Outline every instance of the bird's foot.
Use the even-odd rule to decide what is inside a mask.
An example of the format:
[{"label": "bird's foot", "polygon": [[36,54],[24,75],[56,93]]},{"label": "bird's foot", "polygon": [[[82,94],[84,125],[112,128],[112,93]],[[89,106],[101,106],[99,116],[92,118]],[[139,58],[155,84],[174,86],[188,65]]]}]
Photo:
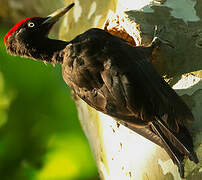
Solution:
[{"label": "bird's foot", "polygon": [[153,48],[157,48],[161,45],[159,44],[164,44],[172,48],[176,48],[167,40],[163,40],[163,39],[159,37],[159,34],[163,33],[161,32],[165,30],[165,26],[162,26],[160,29],[156,24],[154,32],[154,37],[152,41],[151,45]]}]

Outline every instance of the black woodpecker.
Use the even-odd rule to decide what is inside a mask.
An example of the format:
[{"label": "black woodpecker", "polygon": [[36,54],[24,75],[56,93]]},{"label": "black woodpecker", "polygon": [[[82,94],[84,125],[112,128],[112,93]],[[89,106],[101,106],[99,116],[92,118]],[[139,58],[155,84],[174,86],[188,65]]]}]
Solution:
[{"label": "black woodpecker", "polygon": [[74,6],[74,2],[68,6],[57,11],[46,17],[32,17],[24,19],[14,26],[5,36],[4,40],[7,51],[11,54],[26,57],[51,63],[60,63],[62,66],[62,74],[65,82],[73,91],[77,95],[93,108],[115,118],[122,124],[164,148],[172,160],[178,167],[181,177],[184,177],[184,169],[183,160],[186,157],[198,164],[198,159],[193,149],[193,140],[185,124],[194,120],[193,116],[190,110],[187,106],[170,86],[160,76],[152,65],[148,60],[148,52],[152,53],[152,51],[155,46],[155,40],[150,47],[135,47],[131,46],[125,41],[101,29],[93,28],[79,35],[69,42],[58,40],[48,38],[49,32],[54,24],[68,11]]}]

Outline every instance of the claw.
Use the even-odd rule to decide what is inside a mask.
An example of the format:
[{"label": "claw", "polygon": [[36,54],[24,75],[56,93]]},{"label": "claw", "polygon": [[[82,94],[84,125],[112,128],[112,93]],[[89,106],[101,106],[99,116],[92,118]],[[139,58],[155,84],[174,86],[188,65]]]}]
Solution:
[{"label": "claw", "polygon": [[154,37],[152,41],[152,47],[156,48],[157,47],[158,48],[159,47],[161,43],[166,45],[172,48],[176,48],[171,44],[172,43],[167,40],[164,40],[160,38],[157,34],[160,34],[163,30],[165,28],[162,28],[159,30],[156,24],[155,26],[154,33]]}]

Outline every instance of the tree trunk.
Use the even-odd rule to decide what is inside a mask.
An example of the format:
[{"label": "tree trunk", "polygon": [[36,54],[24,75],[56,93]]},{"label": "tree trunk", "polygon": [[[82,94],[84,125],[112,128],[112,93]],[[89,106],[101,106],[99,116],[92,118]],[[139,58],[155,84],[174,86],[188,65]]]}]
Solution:
[{"label": "tree trunk", "polygon": [[58,8],[59,8],[63,5],[62,1],[55,0],[51,0],[51,2],[50,4],[50,0],[34,0],[30,1],[24,0],[0,0],[0,5],[1,9],[0,14],[0,22],[6,23],[10,25],[11,25],[11,23],[15,24],[17,22],[25,18],[25,17],[36,16],[43,16],[53,11]]},{"label": "tree trunk", "polygon": [[[202,1],[184,0],[179,1],[173,0],[149,0],[145,1],[139,0],[106,0],[98,1],[100,0],[91,1],[75,0],[76,5],[64,20],[60,32],[60,38],[68,40],[92,27],[104,28],[128,40],[132,37],[136,45],[146,45],[150,43],[153,37],[154,32],[154,28],[157,24],[158,31],[160,38],[170,42],[174,48],[171,48],[166,45],[162,45],[152,56],[151,61],[160,73],[186,102],[194,114],[195,120],[189,129],[193,135],[195,151],[196,151],[200,161],[197,165],[186,159],[185,162],[185,179],[190,180],[197,180],[202,179],[202,173],[201,169],[202,161],[202,145],[201,141],[202,137],[202,123],[200,122],[202,117],[202,83],[201,79],[202,75],[201,67],[202,47]],[[77,97],[76,102],[81,123],[91,146],[97,165],[101,179],[115,180],[119,179],[124,180],[128,179],[143,180],[177,180],[181,179],[178,172],[177,166],[173,164],[167,153],[163,149],[134,132],[123,126],[116,123],[113,118],[101,113],[90,107],[84,102]],[[108,20],[106,25],[103,24]],[[71,2],[67,1],[68,5]]]}]

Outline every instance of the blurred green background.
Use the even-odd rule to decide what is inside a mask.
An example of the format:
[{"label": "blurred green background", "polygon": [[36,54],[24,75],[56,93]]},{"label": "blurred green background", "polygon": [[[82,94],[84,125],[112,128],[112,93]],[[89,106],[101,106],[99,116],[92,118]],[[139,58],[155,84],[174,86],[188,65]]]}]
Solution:
[{"label": "blurred green background", "polygon": [[69,88],[67,87],[62,78],[60,65],[53,66],[49,64],[45,65],[44,63],[18,57],[11,56],[6,53],[3,41],[4,36],[8,30],[8,27],[1,25],[0,28],[0,101],[0,179],[5,180],[91,180],[98,179],[97,171],[95,165],[87,140],[80,126],[74,102],[71,96]]}]

